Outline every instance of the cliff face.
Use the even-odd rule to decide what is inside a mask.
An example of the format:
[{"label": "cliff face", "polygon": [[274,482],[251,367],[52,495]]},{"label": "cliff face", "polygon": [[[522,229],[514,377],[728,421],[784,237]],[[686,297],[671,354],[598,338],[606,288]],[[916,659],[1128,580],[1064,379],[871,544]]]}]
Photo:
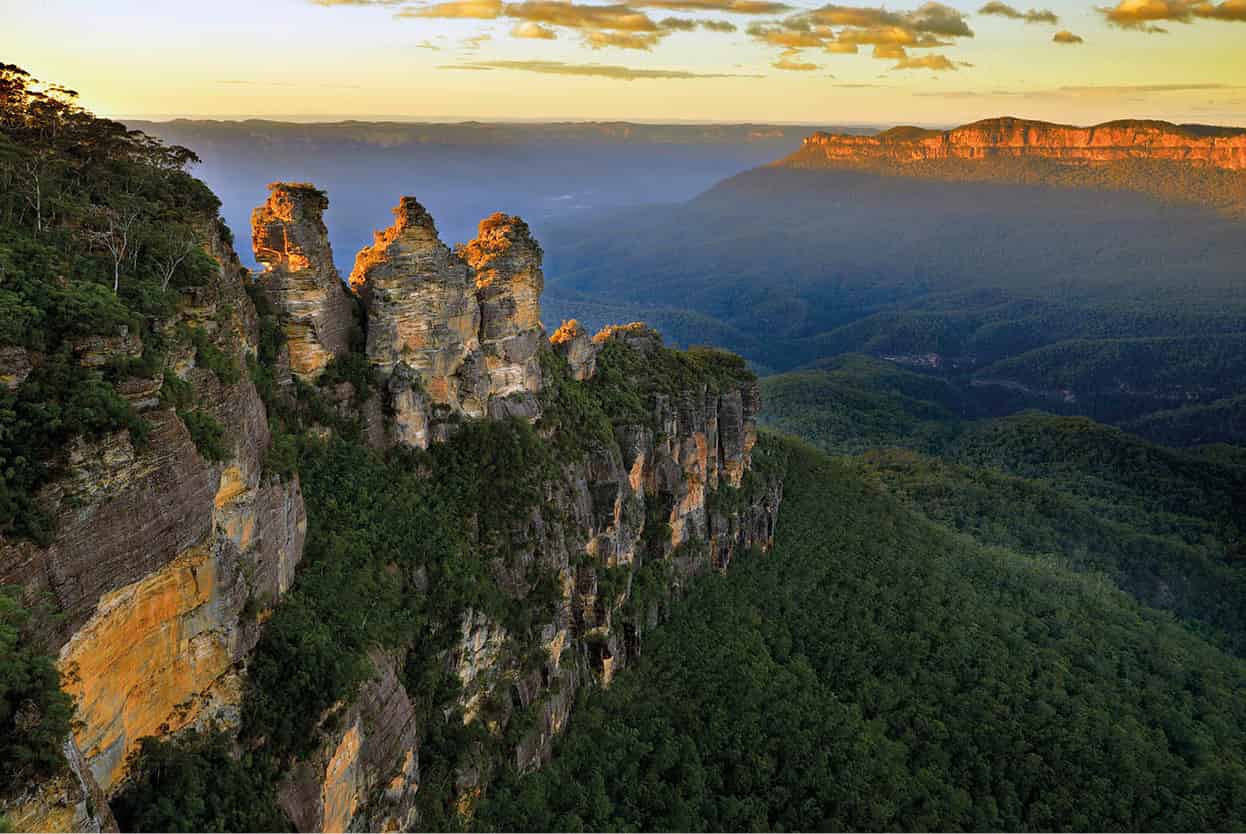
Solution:
[{"label": "cliff face", "polygon": [[[560,601],[552,617],[523,634],[479,610],[465,610],[441,664],[457,681],[457,707],[465,724],[481,728],[484,740],[452,769],[457,812],[465,818],[496,772],[508,762],[524,770],[546,762],[583,686],[604,686],[642,650],[645,632],[656,625],[692,575],[725,568],[745,548],[769,548],[781,497],[781,483],[751,471],[760,399],[756,380],[739,362],[716,374],[717,353],[702,365],[665,347],[659,334],[641,323],[606,329],[592,338],[573,322],[547,340],[540,326],[541,252],[522,220],[498,214],[482,221],[478,237],[452,254],[437,238],[433,221],[414,199],[404,198],[395,211],[396,222],[358,255],[351,282],[368,310],[368,360],[381,377],[393,412],[394,439],[417,447],[448,438],[455,420],[514,415],[532,420],[548,443],[570,442],[578,451],[561,453],[558,475],[545,483],[543,498],[529,516],[511,519],[506,557],[492,562],[491,571],[507,595],[523,601],[536,592],[533,575],[552,576]],[[419,824],[428,808],[421,806],[421,731],[443,719],[444,704],[430,713],[408,697],[393,672],[398,658],[373,655],[376,674],[353,705],[338,710],[333,732],[284,779],[280,804],[301,830],[390,830]],[[557,393],[569,385],[595,397],[600,390],[642,392],[643,405],[592,441],[561,422]]]},{"label": "cliff face", "polygon": [[1233,170],[1246,170],[1246,129],[1181,126],[1159,121],[1117,121],[1090,127],[1078,127],[1010,118],[984,120],[942,132],[912,128],[895,128],[875,136],[816,133],[805,139],[801,149],[786,161],[794,164],[831,163],[883,163],[903,165],[917,162],[954,159],[1027,158],[1053,160],[1069,164],[1096,165],[1132,160],[1168,161]]},{"label": "cliff face", "polygon": [[[72,774],[63,793],[37,791],[9,814],[17,823],[40,807],[38,827],[68,813],[65,802],[114,789],[125,772],[127,756],[142,736],[164,734],[214,719],[231,723],[239,700],[238,671],[259,635],[258,619],[291,585],[301,554],[306,522],[298,480],[283,482],[263,474],[262,460],[270,441],[265,407],[244,372],[226,382],[200,363],[197,347],[176,335],[189,326],[240,370],[257,348],[257,317],[243,284],[245,274],[229,244],[215,234],[214,224],[207,249],[220,266],[207,284],[187,289],[174,316],[160,325],[170,346],[162,376],[123,379],[117,387],[152,428],[146,442],[137,448],[126,431],[66,448],[61,477],[46,486],[40,499],[57,517],[57,535],[49,546],[0,539],[0,583],[22,584],[28,599],[52,599],[56,616],[47,620],[37,634],[58,656],[66,691],[76,699],[79,723],[67,745]],[[224,430],[225,459],[215,463],[202,457],[177,410],[161,397],[162,389],[179,381],[190,387],[196,410],[216,420]],[[81,363],[134,354],[142,348],[128,337],[81,344],[78,355]]]},{"label": "cliff face", "polygon": [[522,220],[497,214],[481,222],[479,236],[455,254],[439,240],[433,219],[414,198],[404,197],[394,210],[395,224],[376,235],[373,245],[360,251],[349,281],[364,303],[368,318],[367,357],[383,379],[395,416],[392,441],[416,448],[426,448],[431,441],[446,439],[455,420],[513,415],[536,417],[541,368],[536,354],[541,338],[538,298],[543,286],[540,250]]},{"label": "cliff face", "polygon": [[252,212],[252,233],[255,258],[267,268],[260,279],[280,313],[289,351],[290,370],[300,379],[315,380],[334,356],[349,351],[349,336],[353,321],[350,301],[334,265],[326,228],[322,219],[329,202],[323,193],[306,184],[272,183],[267,201]]},{"label": "cliff face", "polygon": [[[269,201],[255,213],[257,253],[269,268],[258,278],[288,339],[271,370],[275,379],[316,379],[334,357],[364,359],[383,390],[358,414],[352,383],[338,381],[302,391],[359,422],[373,447],[395,442],[419,448],[450,439],[461,421],[517,417],[536,427],[523,429],[555,458],[555,474],[542,474],[540,501],[499,532],[507,544],[486,567],[508,605],[542,612],[522,629],[498,615],[467,607],[437,626],[448,638],[436,661],[457,684],[450,703],[417,702],[408,691],[408,646],[371,651],[372,679],[320,717],[322,741],[311,755],[284,761],[276,799],[300,831],[409,830],[427,821],[420,794],[422,739],[447,716],[479,731],[481,740],[451,763],[452,794],[463,819],[507,761],[525,770],[546,762],[583,686],[609,686],[695,574],[726,568],[743,549],[770,547],[782,484],[752,469],[759,399],[757,383],[738,358],[711,352],[684,354],[665,348],[658,333],[640,324],[608,328],[592,338],[573,322],[547,340],[540,322],[541,252],[523,220],[499,214],[482,221],[478,237],[454,253],[438,240],[433,221],[414,199],[403,198],[392,225],[358,256],[351,282],[368,310],[366,354],[350,357],[351,299],[333,272],[321,216],[326,200],[311,187],[274,186]],[[58,518],[56,539],[47,547],[0,539],[0,582],[20,584],[30,599],[49,594],[58,616],[45,619],[37,635],[55,653],[80,723],[64,744],[69,770],[5,805],[6,818],[23,829],[115,828],[105,801],[121,788],[140,738],[238,723],[247,665],[268,615],[294,581],[308,525],[299,482],[264,473],[272,440],[265,404],[244,368],[259,357],[260,322],[237,257],[213,226],[208,249],[219,267],[205,284],[184,289],[177,313],[159,325],[168,349],[161,373],[116,383],[152,429],[146,443],[136,446],[125,431],[65,449],[64,467],[40,497]],[[100,367],[143,355],[141,340],[121,332],[75,344],[78,361]],[[186,420],[189,407],[219,422],[225,449],[207,460]],[[275,390],[266,394],[291,424],[322,438],[336,429],[298,415],[304,401]]]}]

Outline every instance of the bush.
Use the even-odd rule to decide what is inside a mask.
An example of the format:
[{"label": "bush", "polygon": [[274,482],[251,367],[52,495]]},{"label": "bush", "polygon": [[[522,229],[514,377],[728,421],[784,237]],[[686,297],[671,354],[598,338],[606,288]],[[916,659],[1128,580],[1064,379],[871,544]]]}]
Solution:
[{"label": "bush", "polygon": [[53,657],[39,648],[39,642],[27,630],[31,615],[21,602],[20,588],[0,585],[0,798],[12,796],[36,780],[58,773],[67,766],[61,747],[69,735],[74,703],[60,688],[60,677]]}]

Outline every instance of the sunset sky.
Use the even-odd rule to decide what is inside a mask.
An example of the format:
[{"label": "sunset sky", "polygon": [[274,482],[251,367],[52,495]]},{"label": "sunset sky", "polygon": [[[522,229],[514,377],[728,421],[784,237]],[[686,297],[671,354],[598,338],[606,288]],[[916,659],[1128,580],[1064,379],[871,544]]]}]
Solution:
[{"label": "sunset sky", "polygon": [[261,117],[307,120],[354,118],[534,120],[552,118],[946,125],[1001,114],[1083,123],[1131,117],[1246,125],[1246,0],[1121,0],[1117,6],[1095,6],[1092,0],[1055,0],[1035,6],[986,1],[873,6],[815,4],[804,0],[666,0],[612,4],[545,0],[456,0],[427,4],[384,0],[222,0],[188,3],[157,0],[1,0],[0,59],[79,90],[86,107],[113,117]]}]

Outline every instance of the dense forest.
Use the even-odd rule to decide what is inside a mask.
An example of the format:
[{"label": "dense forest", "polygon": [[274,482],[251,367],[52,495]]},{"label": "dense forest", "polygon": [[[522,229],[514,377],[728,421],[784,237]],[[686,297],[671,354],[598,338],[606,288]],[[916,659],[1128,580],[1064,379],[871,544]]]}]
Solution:
[{"label": "dense forest", "polygon": [[1137,604],[1101,575],[1073,573],[1056,560],[985,546],[919,519],[861,474],[798,443],[770,439],[770,453],[784,457],[786,498],[774,549],[720,577],[706,578],[647,649],[641,664],[578,713],[549,768],[493,790],[474,823],[484,830],[1190,830],[1238,828],[1246,822],[1242,684],[1246,682],[1246,664],[1201,640],[1170,617]]}]

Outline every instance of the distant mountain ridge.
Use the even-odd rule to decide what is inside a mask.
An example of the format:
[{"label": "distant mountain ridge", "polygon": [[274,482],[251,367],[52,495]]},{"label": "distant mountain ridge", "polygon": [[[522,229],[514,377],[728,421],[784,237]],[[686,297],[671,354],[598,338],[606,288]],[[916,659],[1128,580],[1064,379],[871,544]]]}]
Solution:
[{"label": "distant mountain ridge", "polygon": [[1237,171],[1246,169],[1246,128],[1175,124],[1148,120],[1122,120],[1084,127],[1027,120],[1010,116],[982,120],[944,131],[901,126],[870,136],[817,132],[806,138],[799,150],[779,163],[786,165],[887,163],[906,164],[947,160],[977,160],[993,158],[1034,158],[1081,165],[1099,165],[1133,160],[1178,162]]}]

